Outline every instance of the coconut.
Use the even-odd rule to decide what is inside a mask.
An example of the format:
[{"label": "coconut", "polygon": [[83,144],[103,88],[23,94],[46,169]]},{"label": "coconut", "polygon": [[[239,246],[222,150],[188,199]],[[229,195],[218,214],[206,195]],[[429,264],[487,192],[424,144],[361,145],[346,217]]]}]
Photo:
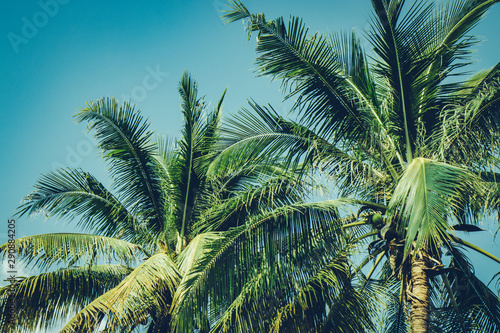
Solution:
[{"label": "coconut", "polygon": [[384,223],[382,215],[379,213],[377,213],[372,216],[372,222],[376,225],[382,225]]}]

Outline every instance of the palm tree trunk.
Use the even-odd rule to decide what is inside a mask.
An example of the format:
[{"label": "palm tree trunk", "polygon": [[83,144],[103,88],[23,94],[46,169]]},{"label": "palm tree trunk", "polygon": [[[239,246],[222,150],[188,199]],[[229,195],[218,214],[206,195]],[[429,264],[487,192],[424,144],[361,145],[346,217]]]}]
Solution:
[{"label": "palm tree trunk", "polygon": [[412,259],[411,272],[411,282],[413,298],[411,309],[411,329],[412,333],[425,333],[429,332],[430,314],[430,287],[429,278],[425,270],[426,269],[430,268],[430,262],[424,257],[416,257]]}]

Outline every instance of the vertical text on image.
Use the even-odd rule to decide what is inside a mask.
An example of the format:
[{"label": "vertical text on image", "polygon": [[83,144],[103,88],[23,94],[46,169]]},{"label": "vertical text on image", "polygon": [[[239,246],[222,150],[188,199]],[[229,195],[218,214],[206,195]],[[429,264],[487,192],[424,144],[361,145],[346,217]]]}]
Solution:
[{"label": "vertical text on image", "polygon": [[8,293],[7,308],[8,309],[7,322],[8,325],[12,325],[15,323],[17,316],[15,294],[16,296],[17,282],[16,255],[17,252],[15,239],[16,233],[16,221],[13,219],[7,219],[7,234],[8,242],[7,240],[8,247],[7,256],[3,257],[7,259],[7,273],[9,276],[7,280],[10,282],[10,285]]}]

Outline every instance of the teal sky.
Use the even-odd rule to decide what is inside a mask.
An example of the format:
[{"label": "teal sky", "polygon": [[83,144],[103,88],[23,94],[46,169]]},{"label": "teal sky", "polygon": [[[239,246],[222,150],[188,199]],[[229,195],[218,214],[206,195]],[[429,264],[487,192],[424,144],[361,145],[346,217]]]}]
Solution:
[{"label": "teal sky", "polygon": [[[270,84],[268,78],[256,78],[253,71],[255,54],[253,38],[248,44],[241,22],[225,26],[218,17],[226,2],[217,0],[155,1],[142,2],[136,1],[7,0],[0,3],[0,82],[2,158],[0,211],[5,224],[0,226],[0,244],[6,241],[7,220],[11,217],[23,196],[29,193],[40,174],[62,166],[79,167],[89,171],[105,182],[105,166],[102,162],[90,136],[85,134],[85,126],[74,124],[73,115],[87,102],[105,96],[112,96],[120,100],[131,99],[151,121],[152,129],[173,137],[178,136],[181,122],[177,84],[184,70],[190,71],[198,81],[201,94],[214,104],[227,86],[228,91],[224,109],[224,115],[232,114],[251,97],[262,104],[270,102],[281,112],[286,113],[286,107],[280,107],[281,94],[277,83]],[[371,9],[369,0],[304,0],[249,0],[244,2],[251,12],[264,12],[268,18],[293,14],[302,17],[312,32],[330,32],[355,29],[358,33],[366,28]],[[473,32],[483,37],[484,42],[477,47],[475,71],[493,66],[498,62],[500,51],[498,28],[500,5],[497,5]],[[76,231],[70,223],[21,218],[17,222],[17,237],[48,232]],[[487,247],[493,254],[500,255],[499,247],[493,244],[492,234],[473,237],[479,245]],[[480,260],[478,264],[491,266],[495,263]],[[500,270],[494,267],[490,272]]]}]

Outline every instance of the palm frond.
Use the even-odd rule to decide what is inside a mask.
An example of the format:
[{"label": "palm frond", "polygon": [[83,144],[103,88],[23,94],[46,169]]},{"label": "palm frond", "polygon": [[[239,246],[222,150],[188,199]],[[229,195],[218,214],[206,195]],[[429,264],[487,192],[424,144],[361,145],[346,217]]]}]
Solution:
[{"label": "palm frond", "polygon": [[[326,242],[324,233],[319,232],[312,232],[311,237],[315,239],[313,248],[305,253],[299,245],[296,252],[280,254],[280,260],[271,267],[266,264],[262,267],[248,272],[249,277],[240,291],[232,302],[225,309],[222,315],[217,316],[213,319],[214,325],[211,332],[237,332],[260,331],[285,332],[312,329],[318,331],[326,322],[329,308],[333,308],[336,303],[349,302],[351,292],[355,293],[350,284],[350,270],[347,259],[352,247],[340,237]],[[346,311],[356,312],[359,316],[358,320],[354,320],[344,327],[352,327],[363,322],[366,318],[354,310],[356,304],[363,308],[363,301],[355,304]],[[333,311],[337,314],[344,312],[340,309]]]},{"label": "palm frond", "polygon": [[[445,273],[446,277],[451,286],[451,291],[455,297],[462,321],[466,327],[467,332],[497,332],[500,326],[500,302],[497,295],[478,279],[474,272],[472,264],[460,248],[455,245],[451,244],[449,248],[452,259],[449,266],[453,269]],[[462,329],[451,326],[459,324],[459,320],[441,320],[439,323],[440,318],[448,318],[457,316],[451,304],[452,299],[447,297],[439,297],[440,304],[436,304],[436,314],[437,324],[442,330],[455,331],[459,331]],[[443,279],[439,276],[434,279],[437,288],[443,284]]]},{"label": "palm frond", "polygon": [[217,231],[223,231],[245,224],[247,219],[251,216],[262,214],[287,205],[300,202],[320,191],[323,187],[308,176],[302,175],[300,170],[283,169],[278,166],[273,167],[266,165],[252,165],[232,174],[227,178],[222,178],[220,192],[216,194],[219,198],[214,199],[214,203],[201,214],[193,231],[195,232],[212,230]]},{"label": "palm frond", "polygon": [[389,92],[391,98],[387,100],[391,103],[389,108],[390,112],[391,129],[396,136],[401,147],[405,147],[405,157],[408,164],[412,160],[414,151],[419,139],[418,131],[419,113],[418,103],[416,103],[425,84],[424,72],[431,60],[426,55],[425,51],[430,40],[429,31],[433,27],[433,22],[427,18],[432,11],[433,6],[423,1],[417,1],[408,9],[403,11],[405,1],[399,1],[371,0],[376,16],[372,22],[372,31],[369,35],[369,39],[374,47],[374,51],[378,56],[374,68],[375,72],[389,81],[390,88]]},{"label": "palm frond", "polygon": [[[282,80],[284,90],[289,90],[288,98],[293,96],[296,100],[295,107],[301,111],[306,125],[316,129],[319,134],[328,138],[333,135],[332,128],[336,128],[335,140],[350,139],[368,140],[373,113],[358,104],[358,99],[367,99],[361,93],[360,87],[352,88],[353,81],[348,81],[346,77],[342,72],[342,64],[327,40],[318,34],[308,36],[308,30],[299,18],[292,17],[287,26],[281,17],[270,21],[266,20],[263,14],[250,14],[246,8],[238,1],[231,1],[232,8],[225,16],[229,22],[239,19],[244,19],[247,24],[246,29],[250,32],[258,32],[256,51],[259,55],[257,62],[259,74],[266,75]],[[362,55],[361,51],[358,47],[357,54]]]},{"label": "palm frond", "polygon": [[[84,307],[97,297],[119,284],[134,269],[121,265],[90,265],[65,269],[59,269],[55,271],[34,276],[19,279],[12,285],[0,288],[0,323],[4,329],[3,332],[34,332],[39,325],[44,329],[48,329],[62,322],[67,316]],[[9,327],[7,323],[11,304],[15,304],[16,314],[15,327]]]},{"label": "palm frond", "polygon": [[451,240],[448,234],[451,230],[449,219],[453,218],[453,208],[463,206],[464,193],[481,190],[478,180],[466,170],[449,164],[421,158],[416,158],[407,168],[396,188],[388,208],[391,221],[397,223],[399,234],[406,234],[405,249],[405,256],[408,255],[413,246],[417,249],[427,248],[433,251],[437,251],[439,247]]},{"label": "palm frond", "polygon": [[60,332],[91,331],[97,328],[102,320],[106,320],[110,329],[118,328],[123,329],[146,323],[149,315],[156,312],[160,312],[164,309],[170,307],[170,300],[176,289],[181,277],[176,265],[165,253],[156,253],[133,271],[115,287],[94,300],[71,319]]},{"label": "palm frond", "polygon": [[[179,84],[179,91],[182,101],[181,106],[181,110],[184,116],[184,123],[182,133],[182,139],[178,141],[178,159],[174,174],[176,185],[176,192],[175,199],[176,205],[173,216],[179,236],[179,240],[176,246],[176,251],[180,252],[186,244],[186,236],[194,214],[195,202],[199,192],[202,189],[204,180],[202,173],[196,172],[200,158],[209,152],[205,152],[207,138],[203,136],[207,130],[202,121],[204,111],[206,106],[204,100],[198,97],[198,90],[196,82],[189,73],[185,72]],[[212,120],[216,128],[218,116],[214,116]],[[214,127],[212,131],[217,130]]]},{"label": "palm frond", "polygon": [[317,236],[327,232],[338,219],[337,210],[338,202],[332,201],[298,204],[279,208],[263,215],[250,218],[247,224],[223,233],[207,247],[207,252],[184,278],[177,291],[174,301],[174,324],[175,328],[182,331],[192,326],[193,310],[193,304],[205,304],[209,294],[214,303],[214,307],[229,305],[234,299],[243,285],[256,267],[254,266],[263,260],[266,266],[273,267],[275,262],[281,257],[289,255],[291,261],[301,253],[310,253],[315,244],[322,242],[321,237],[311,237],[312,230],[316,230]]},{"label": "palm frond", "polygon": [[[138,245],[121,240],[104,236],[70,233],[51,233],[24,237],[16,239],[14,245],[19,259],[24,261],[24,264],[29,265],[43,269],[47,269],[54,265],[66,264],[69,267],[78,263],[87,265],[96,264],[99,260],[103,262],[119,261],[129,265],[133,262],[139,260],[140,253],[149,257],[151,255],[144,249]],[[11,245],[7,243],[0,246],[0,253],[5,257]]]},{"label": "palm frond", "polygon": [[392,279],[383,284],[379,287],[384,289],[381,291],[377,289],[377,292],[382,293],[384,298],[384,311],[381,317],[381,331],[385,333],[410,333],[409,314],[409,308],[407,304],[405,304],[404,299],[401,295],[402,282]]},{"label": "palm frond", "polygon": [[226,309],[223,314],[216,318],[215,324],[211,328],[210,333],[235,332],[252,332],[260,329],[267,330],[269,325],[269,317],[273,315],[274,307],[278,304],[281,293],[278,286],[270,287],[274,285],[268,277],[268,270],[262,270],[246,282],[241,291],[231,304]]},{"label": "palm frond", "polygon": [[[473,97],[467,98],[464,102],[448,106],[442,113],[442,119],[433,139],[433,143],[437,148],[437,152],[442,159],[451,160],[463,163],[488,163],[492,160],[490,156],[498,153],[498,132],[500,128],[500,118],[497,111],[500,106],[500,78],[495,77],[482,83],[475,92]],[[480,165],[479,168],[488,166],[486,165]]]},{"label": "palm frond", "polygon": [[347,258],[341,253],[325,265],[320,271],[310,278],[305,285],[290,302],[279,309],[273,322],[271,332],[279,332],[298,331],[305,328],[310,331],[333,332],[356,332],[369,330],[372,326],[367,305],[368,298],[363,299],[351,284],[351,274]]},{"label": "palm frond", "polygon": [[165,179],[165,183],[169,184],[171,188],[173,185],[173,181],[172,169],[176,162],[176,158],[175,147],[176,145],[174,141],[168,137],[153,137],[153,142],[157,149],[153,156],[159,164],[160,171]]},{"label": "palm frond", "polygon": [[94,129],[99,148],[103,151],[105,159],[109,162],[109,169],[114,179],[114,183],[120,199],[126,207],[144,223],[148,229],[160,232],[164,229],[165,212],[163,205],[163,195],[160,178],[158,177],[157,166],[153,157],[155,148],[150,139],[152,134],[148,129],[148,123],[130,103],[119,105],[115,99],[101,99],[94,102],[88,103],[75,117],[78,122],[88,121],[89,131]]},{"label": "palm frond", "polygon": [[106,236],[123,238],[134,241],[142,235],[140,228],[140,220],[130,211],[110,192],[90,174],[79,169],[60,169],[42,176],[35,186],[35,190],[24,199],[17,212],[20,217],[25,214],[30,215],[42,213],[47,217],[63,217],[69,219],[77,219],[79,225],[84,228]]},{"label": "palm frond", "polygon": [[[272,107],[261,106],[250,100],[250,110],[243,109],[240,113],[227,121],[227,125],[222,130],[223,135],[218,148],[220,152],[209,170],[212,174],[222,165],[224,170],[237,169],[243,162],[250,163],[254,161],[267,164],[280,163],[295,169],[301,164],[305,171],[312,167],[326,172],[337,179],[339,189],[344,195],[366,187],[368,179],[371,185],[373,181],[385,179],[387,175],[382,164],[374,165],[367,164],[363,154],[346,147],[338,148],[307,127],[298,123],[282,118]],[[284,161],[275,159],[281,156],[287,156]],[[259,158],[264,158],[264,162],[259,162]]]},{"label": "palm frond", "polygon": [[199,161],[199,172],[203,171],[204,173],[206,170],[207,164],[210,163],[213,158],[213,154],[214,153],[210,154],[218,143],[219,139],[220,129],[221,125],[222,111],[223,102],[227,91],[227,88],[223,93],[216,106],[207,116],[206,122],[201,129],[202,135],[202,139],[201,139],[203,143],[200,149],[204,157],[208,157],[206,161]]},{"label": "palm frond", "polygon": [[[468,64],[470,62],[464,61],[471,52],[470,47],[475,42],[467,33],[475,27],[488,10],[497,0],[464,0],[460,1],[452,1],[439,5],[433,13],[434,18],[433,20],[435,27],[432,31],[433,37],[429,46],[433,53],[434,59],[427,69],[428,79],[437,81],[436,83],[441,82],[455,70]],[[458,61],[463,61],[456,63]]]},{"label": "palm frond", "polygon": [[190,241],[188,246],[180,253],[176,259],[179,271],[184,277],[187,274],[196,263],[196,262],[202,258],[205,253],[209,244],[220,238],[220,235],[217,233],[203,233],[198,235]]}]

